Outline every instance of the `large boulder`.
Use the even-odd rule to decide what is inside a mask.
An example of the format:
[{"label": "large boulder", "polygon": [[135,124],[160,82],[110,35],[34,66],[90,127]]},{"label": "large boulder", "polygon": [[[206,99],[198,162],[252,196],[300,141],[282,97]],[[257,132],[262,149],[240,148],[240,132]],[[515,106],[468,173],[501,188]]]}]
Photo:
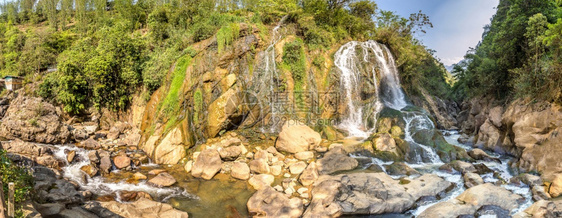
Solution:
[{"label": "large boulder", "polygon": [[163,217],[167,217],[188,218],[188,213],[174,209],[171,205],[157,202],[145,198],[141,198],[133,203],[122,203],[114,201],[106,202],[101,202],[102,206],[119,215],[123,217],[137,217],[142,218]]},{"label": "large boulder", "polygon": [[239,103],[241,100],[238,95],[240,94],[236,89],[232,88],[226,91],[213,102],[209,105],[208,109],[208,113],[206,134],[208,138],[212,138],[217,136],[221,130],[227,129],[237,124],[236,120],[244,117],[242,116],[238,116]]},{"label": "large boulder", "polygon": [[191,173],[194,177],[201,178],[208,180],[212,179],[216,173],[220,171],[222,167],[222,161],[220,155],[216,149],[207,149],[202,151],[197,158],[194,163],[192,168]]},{"label": "large boulder", "polygon": [[319,178],[312,189],[312,200],[303,217],[333,217],[342,215],[365,214],[369,214],[402,213],[410,209],[419,198],[424,197],[434,197],[439,194],[444,192],[451,187],[451,183],[435,175],[425,175],[413,180],[408,185],[401,185],[399,181],[393,179],[385,173],[358,173],[333,176],[324,175]]},{"label": "large boulder", "polygon": [[159,187],[167,187],[172,185],[176,183],[176,179],[172,176],[169,174],[165,172],[158,174],[157,176],[149,180],[148,182],[153,185]]},{"label": "large boulder", "polygon": [[317,162],[318,172],[321,174],[331,174],[340,171],[353,170],[358,166],[358,162],[356,159],[349,157],[346,153],[341,147],[336,147],[338,148],[334,148],[325,154],[323,158],[319,159]]},{"label": "large boulder", "polygon": [[288,120],[284,124],[277,140],[275,146],[279,151],[283,151],[291,153],[296,153],[300,152],[307,151],[319,145],[321,141],[321,137],[319,133],[315,132],[314,130],[302,123],[298,121],[292,120]]},{"label": "large boulder", "polygon": [[166,135],[166,137],[162,140],[156,148],[154,154],[154,159],[156,163],[161,164],[177,164],[180,160],[186,156],[186,147],[183,142],[183,136],[182,132],[180,128],[176,127]]},{"label": "large boulder", "polygon": [[63,120],[60,116],[60,111],[51,104],[43,101],[39,98],[31,97],[25,97],[21,95],[12,101],[0,125],[0,136],[9,139],[14,139],[18,138],[26,141],[50,144],[61,144],[69,142],[71,134],[69,130],[69,126],[63,122]]},{"label": "large boulder", "polygon": [[514,194],[502,187],[495,186],[489,182],[484,184],[478,185],[468,189],[454,199],[438,203],[428,208],[419,215],[420,218],[439,217],[458,217],[464,215],[473,215],[481,208],[485,206],[493,206],[501,208],[503,210],[511,211],[519,206],[519,203],[523,203],[523,199],[520,195]]},{"label": "large boulder", "polygon": [[248,200],[247,205],[248,210],[250,215],[258,217],[300,217],[303,212],[303,205],[302,201],[298,198],[291,198],[291,199],[284,194],[276,191],[270,187],[266,187],[258,191]]},{"label": "large boulder", "polygon": [[552,182],[549,189],[549,193],[551,196],[551,197],[555,198],[562,195],[562,174],[557,174],[556,173],[555,178]]}]

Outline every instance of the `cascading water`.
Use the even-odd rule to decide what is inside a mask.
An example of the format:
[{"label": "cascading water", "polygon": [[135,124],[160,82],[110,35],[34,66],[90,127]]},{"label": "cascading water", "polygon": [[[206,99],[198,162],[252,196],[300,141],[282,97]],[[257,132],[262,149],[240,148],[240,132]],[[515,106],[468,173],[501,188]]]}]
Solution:
[{"label": "cascading water", "polygon": [[[346,130],[349,134],[351,136],[363,138],[367,138],[374,129],[375,128],[368,128],[365,124],[369,122],[363,118],[366,116],[372,119],[372,123],[376,123],[377,114],[382,110],[382,105],[378,99],[378,88],[376,75],[376,71],[374,67],[370,71],[373,83],[376,98],[373,102],[367,104],[372,104],[373,112],[372,116],[363,113],[366,105],[363,102],[361,92],[361,81],[366,78],[362,70],[362,63],[369,63],[370,52],[376,52],[376,48],[380,46],[374,41],[361,42],[353,41],[342,46],[334,55],[334,63],[341,72],[341,85],[344,91],[347,110],[347,114],[339,125],[339,128]],[[358,52],[357,47],[361,47],[363,54],[363,59],[358,58],[357,54]]]},{"label": "cascading water", "polygon": [[[113,183],[105,181],[105,179],[101,176],[97,176],[92,178],[80,169],[82,167],[90,164],[88,157],[89,150],[84,149],[73,146],[58,145],[55,148],[54,156],[58,159],[64,161],[66,165],[62,169],[64,177],[79,184],[82,189],[90,191],[97,195],[101,195],[116,194],[116,200],[120,201],[119,191],[140,191],[145,192],[158,199],[164,201],[169,198],[177,196],[190,196],[184,190],[178,187],[172,188],[160,188],[149,185],[145,180],[135,184],[124,182]],[[68,164],[66,151],[76,151],[76,160]]]},{"label": "cascading water", "polygon": [[[441,164],[442,162],[436,152],[431,148],[425,145],[415,142],[412,136],[416,131],[425,130],[431,130],[435,128],[433,123],[426,114],[419,112],[415,112],[403,112],[403,118],[406,123],[405,128],[405,140],[412,145],[418,146],[423,149],[423,150],[427,155],[431,163],[436,164]],[[423,161],[419,153],[416,158],[415,156],[417,162],[421,162]]]},{"label": "cascading water", "polygon": [[[264,62],[262,72],[255,73],[253,79],[256,83],[256,88],[255,92],[260,100],[265,100],[276,92],[276,88],[279,87],[278,80],[278,73],[276,63],[276,59],[275,46],[282,36],[279,31],[284,22],[288,18],[285,15],[279,22],[276,27],[274,27],[271,34],[272,38],[270,44],[264,52],[265,53],[263,59]],[[277,123],[279,119],[276,116],[277,112],[273,101],[269,100],[269,104],[270,109],[269,113],[271,117],[269,122],[270,126],[266,126],[262,127],[262,131],[272,133],[278,132],[278,127]]]},{"label": "cascading water", "polygon": [[404,93],[403,94],[398,76],[398,71],[396,67],[394,59],[388,48],[378,44],[374,44],[377,45],[373,47],[377,60],[377,61],[380,66],[382,75],[381,87],[382,85],[382,96],[380,96],[383,100],[386,106],[392,108],[396,110],[400,110],[407,106]]}]

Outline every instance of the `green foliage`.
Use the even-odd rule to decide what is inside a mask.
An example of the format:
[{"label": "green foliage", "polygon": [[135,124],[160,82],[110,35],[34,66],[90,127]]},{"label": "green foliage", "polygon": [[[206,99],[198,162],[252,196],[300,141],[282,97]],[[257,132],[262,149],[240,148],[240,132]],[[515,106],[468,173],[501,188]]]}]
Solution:
[{"label": "green foliage", "polygon": [[164,113],[168,115],[173,115],[179,108],[180,90],[182,86],[186,76],[186,72],[188,67],[191,63],[191,57],[187,55],[183,55],[185,56],[180,57],[176,63],[176,65],[172,74],[172,77],[169,89],[165,98],[162,104],[161,108]]},{"label": "green foliage", "polygon": [[8,193],[8,183],[13,182],[15,186],[14,198],[17,205],[25,201],[30,197],[30,193],[33,187],[33,178],[27,168],[18,165],[12,162],[6,155],[6,151],[0,148],[0,178],[2,179],[3,189],[4,193]]},{"label": "green foliage", "polygon": [[230,23],[220,28],[216,35],[218,47],[218,52],[221,53],[224,49],[226,46],[230,46],[234,40],[238,38],[239,36],[240,28],[239,30],[239,25],[236,23]]},{"label": "green foliage", "polygon": [[306,58],[303,43],[301,39],[297,39],[293,41],[285,44],[283,48],[283,64],[285,64],[291,72],[294,84],[295,101],[298,106],[303,106],[305,100],[302,92],[303,92],[306,85],[307,78],[306,67]]},{"label": "green foliage", "polygon": [[203,109],[203,99],[202,92],[200,89],[196,89],[198,90],[195,90],[193,98],[194,99],[193,114],[193,123],[197,125],[198,123],[199,125],[199,117]]},{"label": "green foliage", "polygon": [[[556,32],[555,21],[562,16],[560,6],[552,1],[506,0],[501,0],[496,14],[492,20],[491,25],[487,26],[481,43],[473,50],[469,51],[465,57],[467,61],[457,70],[462,73],[457,76],[458,81],[455,96],[470,96],[492,94],[498,98],[513,97],[531,97],[543,100],[561,102],[560,85],[562,81],[559,68],[559,54],[560,47],[548,45],[549,33]],[[559,33],[549,35],[556,38]]]}]

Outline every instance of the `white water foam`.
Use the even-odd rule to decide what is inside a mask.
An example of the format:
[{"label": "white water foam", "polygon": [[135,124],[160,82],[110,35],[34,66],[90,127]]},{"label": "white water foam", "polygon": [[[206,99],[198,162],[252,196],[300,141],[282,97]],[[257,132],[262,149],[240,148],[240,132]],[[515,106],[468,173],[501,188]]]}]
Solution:
[{"label": "white water foam", "polygon": [[[181,196],[192,196],[184,190],[178,187],[168,188],[159,188],[149,185],[146,181],[142,181],[136,184],[132,184],[122,181],[117,183],[107,182],[105,180],[102,176],[90,177],[84,172],[80,168],[91,163],[88,158],[89,150],[67,145],[59,145],[55,147],[54,157],[61,160],[66,164],[62,169],[64,177],[79,184],[82,189],[90,191],[97,195],[106,195],[116,193],[116,200],[121,201],[119,194],[119,191],[140,191],[145,192],[156,198],[160,198],[164,201],[172,197]],[[68,164],[66,151],[75,151],[76,153],[75,160],[70,164]]]}]

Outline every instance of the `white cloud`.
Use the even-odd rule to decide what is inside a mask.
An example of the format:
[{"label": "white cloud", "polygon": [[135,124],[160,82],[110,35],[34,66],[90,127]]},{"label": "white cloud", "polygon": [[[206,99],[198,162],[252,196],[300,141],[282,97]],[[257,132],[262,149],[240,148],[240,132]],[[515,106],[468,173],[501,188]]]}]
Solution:
[{"label": "white cloud", "polygon": [[441,62],[446,66],[451,66],[449,65],[455,64],[459,62],[464,58],[462,57],[455,57],[451,58],[441,58]]}]

